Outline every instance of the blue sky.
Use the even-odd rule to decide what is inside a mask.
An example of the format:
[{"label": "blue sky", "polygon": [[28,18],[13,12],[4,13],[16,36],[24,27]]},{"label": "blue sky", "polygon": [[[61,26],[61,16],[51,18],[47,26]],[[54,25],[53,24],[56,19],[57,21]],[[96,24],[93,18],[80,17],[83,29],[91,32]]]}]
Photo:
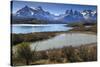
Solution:
[{"label": "blue sky", "polygon": [[57,15],[62,14],[64,14],[66,10],[70,10],[71,9],[79,11],[86,10],[97,10],[97,7],[92,5],[78,5],[72,4],[74,5],[70,4],[64,4],[54,3],[50,3],[36,2],[32,2],[28,1],[30,2],[26,1],[13,1],[12,8],[12,12],[14,13],[18,10],[22,8],[26,5],[32,8],[36,8],[36,7],[40,6],[44,9],[42,10],[48,11],[53,14]]}]

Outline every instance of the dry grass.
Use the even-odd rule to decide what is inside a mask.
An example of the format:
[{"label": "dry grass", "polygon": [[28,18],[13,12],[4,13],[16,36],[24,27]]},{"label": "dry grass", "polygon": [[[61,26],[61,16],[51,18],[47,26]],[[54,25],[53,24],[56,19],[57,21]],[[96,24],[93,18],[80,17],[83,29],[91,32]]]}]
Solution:
[{"label": "dry grass", "polygon": [[[74,47],[70,46],[56,49],[50,49],[42,51],[35,52],[35,57],[34,55],[33,60],[34,60],[36,61],[32,61],[31,60],[30,65],[34,65],[47,64],[51,64],[64,63],[79,62],[95,61],[97,61],[97,47],[96,43],[92,43],[94,44],[88,44]],[[18,58],[19,59],[13,58],[13,61],[12,61],[14,65],[25,65],[24,62],[22,59]],[[23,62],[19,62],[22,61],[23,61]]]}]

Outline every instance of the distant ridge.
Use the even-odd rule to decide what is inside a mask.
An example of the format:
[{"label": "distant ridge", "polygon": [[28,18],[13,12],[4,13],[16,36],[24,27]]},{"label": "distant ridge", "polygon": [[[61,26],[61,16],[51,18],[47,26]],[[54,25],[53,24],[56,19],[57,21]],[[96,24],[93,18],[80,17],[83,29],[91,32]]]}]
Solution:
[{"label": "distant ridge", "polygon": [[25,20],[23,19],[27,20],[25,19],[30,20],[30,19],[33,20],[35,19],[36,20],[46,21],[46,23],[66,23],[77,22],[81,22],[86,21],[87,22],[96,21],[97,19],[97,11],[89,10],[84,10],[81,12],[80,12],[77,10],[71,10],[73,9],[67,10],[66,9],[65,14],[62,14],[58,16],[56,16],[52,14],[48,11],[44,11],[44,9],[40,6],[39,5],[36,9],[35,7],[34,9],[26,5],[27,6],[25,6],[17,11],[14,15],[12,13],[13,18],[12,19],[15,23],[15,21],[19,22],[16,20]]}]

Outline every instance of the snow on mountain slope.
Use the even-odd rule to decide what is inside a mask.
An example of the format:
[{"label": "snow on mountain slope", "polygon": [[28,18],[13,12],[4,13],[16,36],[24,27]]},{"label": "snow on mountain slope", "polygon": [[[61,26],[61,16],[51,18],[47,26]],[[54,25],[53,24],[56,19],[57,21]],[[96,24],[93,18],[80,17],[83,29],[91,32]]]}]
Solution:
[{"label": "snow on mountain slope", "polygon": [[66,23],[71,22],[78,22],[82,21],[86,20],[84,21],[88,20],[88,21],[92,20],[96,20],[97,18],[97,11],[95,10],[96,11],[88,10],[84,10],[81,12],[80,12],[76,10],[71,10],[73,9],[69,10],[66,10],[65,14],[62,14],[58,16],[56,16],[52,14],[48,11],[44,11],[44,9],[40,6],[39,6],[36,8],[30,8],[30,7],[26,5],[26,6],[18,10],[14,16],[13,17],[21,19],[22,18],[35,18],[39,20],[55,21],[64,22]]}]

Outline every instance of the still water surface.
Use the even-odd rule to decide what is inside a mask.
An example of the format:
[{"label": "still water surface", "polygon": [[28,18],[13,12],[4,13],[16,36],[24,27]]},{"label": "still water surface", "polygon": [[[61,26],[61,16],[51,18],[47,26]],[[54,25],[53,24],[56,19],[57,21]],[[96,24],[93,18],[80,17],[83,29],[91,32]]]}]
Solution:
[{"label": "still water surface", "polygon": [[73,28],[69,27],[67,27],[66,24],[33,24],[35,25],[29,24],[13,24],[12,27],[12,33],[18,33],[16,34],[23,33],[27,33],[40,32],[49,32],[62,31],[67,31]]},{"label": "still water surface", "polygon": [[66,46],[71,46],[69,45],[73,46],[86,45],[84,44],[96,43],[97,42],[97,38],[96,35],[89,34],[75,33],[68,33],[66,34],[61,34],[53,38],[42,41],[38,41],[34,43],[33,43],[30,45],[33,51],[34,49],[34,47],[37,46],[37,51],[51,49],[56,48],[60,48]]}]

